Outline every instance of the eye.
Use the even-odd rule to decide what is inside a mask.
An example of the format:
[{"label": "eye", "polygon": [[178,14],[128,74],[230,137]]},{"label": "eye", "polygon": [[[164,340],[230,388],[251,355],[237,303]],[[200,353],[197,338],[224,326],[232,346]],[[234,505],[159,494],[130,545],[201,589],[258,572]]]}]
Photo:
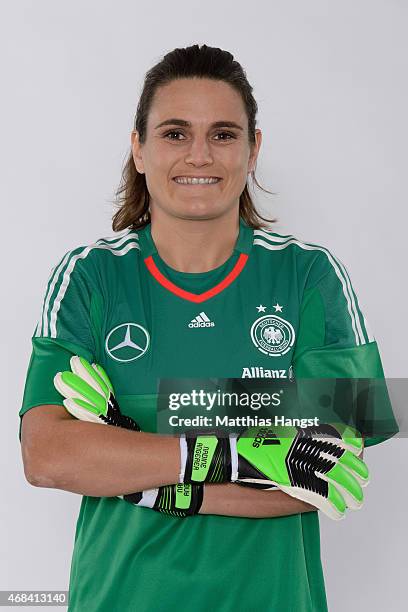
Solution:
[{"label": "eye", "polygon": [[[164,134],[163,137],[166,138],[172,134],[181,134],[183,133],[177,130],[173,130]],[[169,138],[169,140],[180,140],[177,138]]]},{"label": "eye", "polygon": [[[177,137],[184,134],[181,131],[177,130],[172,130],[163,134],[163,138],[170,140],[174,140],[178,141],[181,140]],[[222,138],[218,138],[218,140],[223,140],[221,141],[235,139],[236,137],[233,133],[227,132],[218,132],[215,136],[221,137],[222,135]],[[176,135],[174,138],[171,136]]]},{"label": "eye", "polygon": [[216,135],[221,136],[226,136],[229,138],[223,138],[220,140],[227,140],[234,139],[235,137],[235,135],[231,133],[227,132],[220,132]]}]

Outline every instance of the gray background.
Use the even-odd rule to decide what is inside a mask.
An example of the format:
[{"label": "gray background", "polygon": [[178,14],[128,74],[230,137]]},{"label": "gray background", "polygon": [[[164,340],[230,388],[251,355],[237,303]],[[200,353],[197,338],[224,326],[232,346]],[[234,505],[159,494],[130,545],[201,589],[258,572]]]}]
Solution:
[{"label": "gray background", "polygon": [[[257,172],[261,184],[278,195],[257,194],[258,207],[280,218],[276,230],[327,246],[346,264],[368,320],[378,340],[387,377],[407,376],[406,273],[406,188],[403,178],[407,147],[407,3],[398,0],[286,1],[147,2],[16,0],[1,3],[0,26],[2,213],[4,221],[1,244],[3,348],[1,352],[2,422],[0,440],[2,487],[0,510],[0,589],[66,589],[80,496],[61,491],[31,487],[24,479],[18,439],[18,415],[30,350],[30,343],[50,269],[67,250],[110,234],[111,203],[129,145],[130,131],[144,72],[172,48],[203,42],[230,50],[246,69],[260,108],[258,127],[264,132]],[[407,569],[406,476],[407,440],[398,438],[365,452],[372,474],[364,508],[339,524],[322,517],[322,549],[329,606],[332,612],[405,611],[403,587]]]}]

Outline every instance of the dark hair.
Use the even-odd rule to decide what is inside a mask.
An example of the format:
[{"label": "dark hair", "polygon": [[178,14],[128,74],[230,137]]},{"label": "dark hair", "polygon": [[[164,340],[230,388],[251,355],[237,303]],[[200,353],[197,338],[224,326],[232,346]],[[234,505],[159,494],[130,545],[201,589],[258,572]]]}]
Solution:
[{"label": "dark hair", "polygon": [[[177,48],[165,55],[162,60],[150,69],[146,75],[135,118],[134,129],[138,131],[141,145],[145,142],[148,116],[156,90],[174,80],[184,78],[205,78],[227,82],[242,96],[248,120],[249,143],[252,147],[255,143],[256,116],[258,109],[257,104],[252,94],[253,89],[248,81],[244,70],[230,52],[217,48],[196,44],[186,48]],[[127,228],[137,229],[146,226],[150,221],[149,203],[150,199],[144,173],[139,173],[136,169],[131,151],[122,172],[121,182],[115,195],[118,208],[113,217],[113,231],[120,231]],[[250,194],[247,182],[240,197],[239,210],[240,217],[252,228],[259,229],[277,220],[263,218],[256,210]],[[250,174],[254,183],[265,192],[276,195],[262,188],[256,179],[254,169]]]}]

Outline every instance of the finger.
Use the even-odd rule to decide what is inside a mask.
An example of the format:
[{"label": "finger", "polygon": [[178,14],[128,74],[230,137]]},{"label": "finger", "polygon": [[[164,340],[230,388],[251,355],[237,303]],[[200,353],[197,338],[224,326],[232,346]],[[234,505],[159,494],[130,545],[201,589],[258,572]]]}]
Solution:
[{"label": "finger", "polygon": [[336,425],[341,435],[342,441],[342,445],[348,450],[352,452],[357,455],[360,453],[363,448],[363,439],[359,431],[350,425],[342,424],[338,424]]},{"label": "finger", "polygon": [[75,392],[70,383],[69,378],[65,375],[69,375],[73,376],[71,372],[66,371],[64,372],[58,372],[54,377],[53,381],[54,385],[58,392],[66,398],[69,399],[74,396],[81,397],[85,400],[85,396],[80,394],[79,391]]},{"label": "finger", "polygon": [[84,380],[76,374],[68,371],[57,373],[54,378],[54,385],[61,394],[68,399],[74,398],[78,398],[93,404],[102,414],[106,414],[106,402],[105,398]]},{"label": "finger", "polygon": [[93,363],[92,366],[93,368],[98,374],[101,378],[105,384],[108,390],[107,395],[108,398],[109,396],[109,392],[113,394],[114,394],[114,392],[112,384],[106,372],[103,367],[98,364]]},{"label": "finger", "polygon": [[347,507],[345,499],[335,485],[329,482],[328,485],[327,498],[321,495],[312,491],[303,489],[298,487],[294,487],[283,485],[278,485],[281,490],[290,495],[314,506],[317,508],[330,518],[334,520],[340,520],[344,518]]},{"label": "finger", "polygon": [[98,415],[98,412],[96,412],[95,407],[88,403],[78,399],[74,399],[70,398],[63,401],[65,407],[71,415],[80,420],[98,423],[102,422]]},{"label": "finger", "polygon": [[327,480],[334,483],[337,488],[341,488],[342,494],[347,497],[347,505],[351,508],[356,508],[360,507],[363,501],[363,492],[359,483],[349,470],[345,469],[340,463],[336,463],[329,471],[324,474],[316,471],[316,475],[324,480]]},{"label": "finger", "polygon": [[87,360],[81,357],[73,356],[70,360],[70,364],[72,372],[76,374],[81,378],[87,382],[93,389],[99,393],[105,396],[106,400],[109,396],[109,391],[104,381],[95,370]]},{"label": "finger", "polygon": [[340,457],[335,457],[326,449],[319,454],[323,458],[333,462],[339,463],[352,474],[353,477],[357,480],[361,487],[365,487],[369,482],[369,471],[365,462],[349,451],[344,451]]},{"label": "finger", "polygon": [[333,437],[329,437],[325,434],[320,435],[315,433],[312,437],[313,440],[327,443],[330,446],[328,447],[333,449],[333,454],[336,454],[336,449],[340,448],[346,451],[351,452],[355,455],[359,455],[363,447],[362,438],[354,438],[348,437],[345,439]]},{"label": "finger", "polygon": [[362,487],[367,486],[370,480],[369,470],[365,462],[352,453],[347,451],[342,456],[338,461],[340,463],[353,474],[353,475],[358,481]]},{"label": "finger", "polygon": [[357,510],[361,508],[364,500],[358,501],[351,495],[349,491],[340,484],[338,482],[334,481],[327,477],[327,474],[318,475],[329,484],[335,486],[337,490],[341,493],[346,503],[347,508],[351,510]]}]

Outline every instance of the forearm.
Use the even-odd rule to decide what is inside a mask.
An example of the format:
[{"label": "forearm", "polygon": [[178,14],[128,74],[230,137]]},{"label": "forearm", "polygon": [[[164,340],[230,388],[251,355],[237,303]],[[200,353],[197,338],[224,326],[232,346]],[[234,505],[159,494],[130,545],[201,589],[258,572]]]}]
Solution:
[{"label": "forearm", "polygon": [[35,486],[56,488],[84,495],[100,497],[108,497],[136,492],[178,482],[180,466],[179,438],[154,434],[131,431],[117,427],[103,425],[73,419],[61,422],[55,429],[52,439],[44,440],[43,445],[47,447],[42,454],[43,458],[35,470]]},{"label": "forearm", "polygon": [[[110,497],[128,494],[177,483],[180,471],[180,451],[178,438],[134,431],[72,419],[61,423],[54,431],[52,438],[44,439],[43,445],[48,450],[42,455],[46,458],[36,470],[35,485],[60,489],[84,495],[99,497]],[[281,491],[263,491],[231,484],[205,485],[204,498],[200,513],[260,518],[274,516],[281,516],[315,510],[313,506],[287,495]]]},{"label": "forearm", "polygon": [[230,483],[226,484],[205,485],[203,501],[199,514],[210,514],[239,517],[264,518],[290,515],[305,512],[315,511],[316,508],[279,490],[266,491],[242,486],[235,484]]},{"label": "forearm", "polygon": [[[177,482],[180,468],[179,438],[132,431],[73,419],[62,423],[56,430],[52,441],[47,440],[46,465],[37,470],[36,485],[64,490],[84,495],[99,497],[111,497],[140,491]],[[315,508],[280,491],[262,491],[229,483],[213,485],[206,484],[200,514],[209,514],[260,518],[264,517],[281,516],[314,510]]]}]

